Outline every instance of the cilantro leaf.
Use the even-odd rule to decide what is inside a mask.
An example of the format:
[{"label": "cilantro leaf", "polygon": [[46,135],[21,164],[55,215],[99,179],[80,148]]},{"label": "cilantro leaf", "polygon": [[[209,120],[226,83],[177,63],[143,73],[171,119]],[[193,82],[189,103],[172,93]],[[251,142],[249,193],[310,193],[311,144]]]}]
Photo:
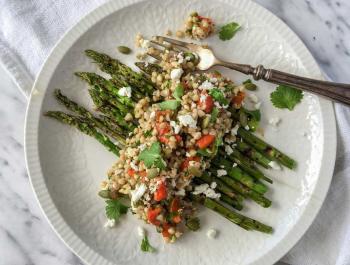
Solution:
[{"label": "cilantro leaf", "polygon": [[217,88],[214,88],[209,91],[209,95],[211,95],[214,99],[215,100],[221,104],[222,105],[228,105],[229,103],[227,99],[226,99],[224,94],[221,90]]},{"label": "cilantro leaf", "polygon": [[211,157],[214,155],[209,151],[207,150],[209,149],[198,149],[196,153],[201,156],[206,157]]},{"label": "cilantro leaf", "polygon": [[184,89],[182,85],[180,84],[178,84],[175,89],[175,90],[173,94],[173,96],[176,100],[181,101],[181,98],[184,94]]},{"label": "cilantro leaf", "polygon": [[149,130],[143,133],[144,137],[148,137],[152,136],[152,132],[153,131]]},{"label": "cilantro leaf", "polygon": [[279,86],[278,86],[276,90],[270,94],[270,98],[273,105],[277,108],[288,108],[290,111],[293,110],[297,103],[299,103],[303,97],[303,94],[301,90],[295,88],[290,86],[281,85]]},{"label": "cilantro leaf", "polygon": [[107,218],[113,220],[118,221],[121,215],[126,214],[128,209],[129,208],[117,200],[107,200],[106,202],[107,204],[105,208]]},{"label": "cilantro leaf", "polygon": [[252,83],[252,80],[250,79],[248,79],[244,81],[243,84],[247,84]]},{"label": "cilantro leaf", "polygon": [[161,110],[175,110],[180,106],[181,102],[178,100],[166,100],[168,101],[164,101],[158,104]]},{"label": "cilantro leaf", "polygon": [[238,23],[234,22],[232,22],[227,24],[223,26],[222,26],[219,32],[219,38],[224,41],[232,39],[236,33],[241,27]]},{"label": "cilantro leaf", "polygon": [[141,250],[145,252],[155,252],[156,249],[150,245],[149,240],[148,242],[148,238],[149,237],[145,236],[142,241],[141,244]]},{"label": "cilantro leaf", "polygon": [[211,113],[210,122],[211,123],[215,123],[216,120],[219,113],[219,110],[218,109],[214,107]]},{"label": "cilantro leaf", "polygon": [[147,168],[151,168],[154,165],[160,169],[164,169],[166,165],[165,164],[161,156],[161,147],[159,142],[154,142],[150,147],[143,150],[138,157],[138,160],[143,161],[145,165]]}]

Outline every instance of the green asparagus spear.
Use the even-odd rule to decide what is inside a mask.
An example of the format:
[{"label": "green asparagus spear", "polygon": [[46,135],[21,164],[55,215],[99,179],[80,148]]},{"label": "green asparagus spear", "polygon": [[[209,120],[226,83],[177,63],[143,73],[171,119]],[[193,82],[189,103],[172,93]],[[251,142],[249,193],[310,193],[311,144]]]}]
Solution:
[{"label": "green asparagus spear", "polygon": [[291,158],[280,151],[274,147],[268,144],[262,140],[246,130],[242,128],[239,128],[238,133],[238,135],[242,137],[244,141],[251,145],[258,150],[262,152],[268,157],[272,160],[276,160],[280,162],[283,165],[291,169],[295,168],[296,166],[296,161]]},{"label": "green asparagus spear", "polygon": [[236,147],[241,153],[250,158],[265,168],[269,169],[272,167],[268,164],[272,161],[254,148],[249,145],[245,142],[240,140],[238,140],[236,144]]},{"label": "green asparagus spear", "polygon": [[58,111],[49,111],[44,114],[44,115],[55,119],[61,122],[75,127],[82,132],[88,135],[93,137],[106,147],[108,150],[119,156],[119,149],[107,136],[103,134],[98,132],[94,127],[90,125],[84,119]]},{"label": "green asparagus spear", "polygon": [[243,209],[243,205],[239,202],[237,200],[233,199],[226,195],[222,193],[221,192],[220,199],[220,200],[224,202],[234,208],[240,211],[241,210]]}]

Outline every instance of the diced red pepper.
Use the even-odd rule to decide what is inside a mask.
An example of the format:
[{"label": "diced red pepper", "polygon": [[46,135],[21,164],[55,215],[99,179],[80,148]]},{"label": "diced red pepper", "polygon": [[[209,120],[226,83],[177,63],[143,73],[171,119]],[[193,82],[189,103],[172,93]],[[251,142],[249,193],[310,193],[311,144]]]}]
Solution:
[{"label": "diced red pepper", "polygon": [[206,95],[205,101],[203,102],[204,101],[199,101],[200,106],[204,108],[204,112],[207,113],[211,113],[214,106],[214,102],[213,98],[209,95]]},{"label": "diced red pepper", "polygon": [[159,136],[158,139],[161,143],[167,144],[169,141],[169,139],[165,136]]},{"label": "diced red pepper", "polygon": [[162,136],[170,132],[171,128],[170,124],[166,122],[161,122],[163,123],[157,123],[156,125],[156,129],[158,133],[159,136]]},{"label": "diced red pepper", "polygon": [[171,202],[170,207],[170,212],[177,212],[180,208],[180,201],[179,197],[175,197]]},{"label": "diced red pepper", "polygon": [[134,177],[135,173],[135,170],[130,168],[130,170],[129,168],[127,172],[130,177]]},{"label": "diced red pepper", "polygon": [[239,93],[238,91],[238,94],[232,98],[232,103],[239,106],[241,105],[245,97],[245,93],[240,91]]},{"label": "diced red pepper", "polygon": [[170,227],[171,229],[171,225],[167,223],[165,223],[164,222],[163,227],[162,233],[163,237],[167,237],[168,238],[170,237],[170,233],[168,231]]},{"label": "diced red pepper", "polygon": [[204,149],[208,147],[208,146],[214,142],[215,138],[215,136],[213,135],[207,134],[209,135],[204,135],[198,140],[196,144],[197,144],[197,145],[200,149]]},{"label": "diced red pepper", "polygon": [[182,137],[180,135],[176,134],[174,135],[177,142],[181,142],[182,141]]},{"label": "diced red pepper", "polygon": [[174,216],[173,215],[172,221],[177,224],[181,222],[182,220],[181,216],[179,214]]},{"label": "diced red pepper", "polygon": [[156,207],[158,208],[152,209],[150,208],[147,213],[147,218],[150,223],[155,225],[158,226],[160,225],[160,221],[156,219],[157,217],[160,213],[162,209],[160,207]]},{"label": "diced red pepper", "polygon": [[193,161],[200,162],[200,157],[195,156],[193,157],[188,157],[184,160],[180,166],[180,168],[182,171],[188,168],[190,161]]},{"label": "diced red pepper", "polygon": [[167,190],[166,185],[164,181],[163,180],[160,184],[159,182],[157,189],[154,194],[154,200],[159,201],[163,200],[167,198]]}]

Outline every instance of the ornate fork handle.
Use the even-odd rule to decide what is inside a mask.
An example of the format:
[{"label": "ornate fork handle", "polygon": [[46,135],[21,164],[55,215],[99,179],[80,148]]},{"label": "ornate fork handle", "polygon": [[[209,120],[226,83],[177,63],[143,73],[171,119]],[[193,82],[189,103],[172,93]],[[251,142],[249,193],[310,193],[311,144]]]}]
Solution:
[{"label": "ornate fork handle", "polygon": [[262,79],[268,82],[274,83],[280,85],[287,85],[299,88],[303,90],[318,94],[331,99],[345,104],[350,106],[350,84],[346,84],[324,81],[308,78],[298,76],[276,70],[272,69],[266,69],[261,65],[256,66],[258,67],[253,67],[249,65],[241,64],[237,64],[220,61],[216,64],[224,66],[243,73],[248,75],[252,75],[255,80],[259,80]]}]

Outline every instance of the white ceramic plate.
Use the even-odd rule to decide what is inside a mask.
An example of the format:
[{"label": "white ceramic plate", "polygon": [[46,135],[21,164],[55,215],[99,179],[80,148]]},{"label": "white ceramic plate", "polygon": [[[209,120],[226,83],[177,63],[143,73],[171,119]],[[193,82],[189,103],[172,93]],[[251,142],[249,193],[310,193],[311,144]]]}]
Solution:
[{"label": "white ceramic plate", "polygon": [[[143,223],[130,215],[123,219],[115,229],[107,230],[102,227],[105,222],[104,203],[96,194],[101,180],[105,177],[105,172],[116,158],[94,140],[66,126],[42,116],[43,112],[52,109],[63,109],[55,101],[52,93],[54,88],[62,88],[65,93],[87,106],[91,106],[85,85],[71,74],[75,71],[98,71],[83,54],[84,49],[90,48],[105,52],[132,65],[134,56],[118,55],[115,48],[120,45],[133,46],[135,33],[141,32],[149,37],[155,34],[162,34],[168,29],[177,30],[190,11],[196,10],[205,15],[212,17],[218,25],[232,21],[240,23],[244,28],[231,40],[223,42],[216,35],[205,41],[214,47],[216,53],[227,60],[255,65],[262,62],[265,66],[315,78],[322,78],[320,71],[311,55],[303,44],[289,28],[273,15],[253,2],[233,0],[219,1],[157,0],[145,2],[130,1],[113,1],[93,11],[64,36],[46,62],[36,81],[28,109],[26,124],[26,158],[33,187],[43,210],[57,233],[77,255],[90,264],[272,264],[282,257],[300,238],[314,219],[327,193],[334,166],[336,139],[334,115],[331,102],[306,93],[302,102],[292,111],[274,109],[269,101],[269,95],[274,86],[260,81],[258,95],[262,100],[263,125],[266,140],[298,160],[298,168],[294,171],[286,170],[268,173],[275,181],[267,196],[273,200],[272,208],[264,209],[251,202],[247,203],[243,213],[260,220],[274,227],[273,235],[245,231],[212,212],[201,211],[202,227],[201,232],[189,233],[175,244],[165,245],[159,235],[149,226],[151,243],[159,250],[154,255],[140,252],[140,241],[135,228]],[[279,117],[283,120],[277,130],[269,126],[267,120],[273,117]],[[207,239],[205,231],[210,228],[216,228],[220,235],[214,240]],[[232,71],[224,70],[225,74],[239,82],[247,78]]]}]

